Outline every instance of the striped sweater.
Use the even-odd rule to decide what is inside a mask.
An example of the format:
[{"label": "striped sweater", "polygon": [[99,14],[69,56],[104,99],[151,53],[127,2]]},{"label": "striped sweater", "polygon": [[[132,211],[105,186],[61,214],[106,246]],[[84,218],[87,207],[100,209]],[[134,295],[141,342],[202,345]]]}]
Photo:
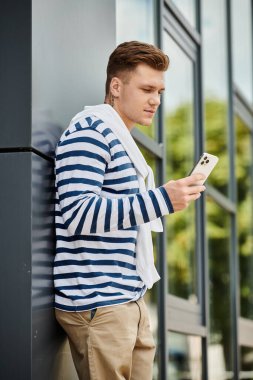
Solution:
[{"label": "striped sweater", "polygon": [[56,190],[55,222],[56,230],[56,253],[54,265],[55,307],[67,311],[83,311],[104,306],[128,302],[137,299],[145,293],[146,288],[136,271],[136,255],[135,250],[138,226],[174,211],[164,186],[140,193],[136,170],[123,147],[111,130],[103,121],[91,115],[90,117],[75,119],[61,137],[57,145],[55,160]]}]

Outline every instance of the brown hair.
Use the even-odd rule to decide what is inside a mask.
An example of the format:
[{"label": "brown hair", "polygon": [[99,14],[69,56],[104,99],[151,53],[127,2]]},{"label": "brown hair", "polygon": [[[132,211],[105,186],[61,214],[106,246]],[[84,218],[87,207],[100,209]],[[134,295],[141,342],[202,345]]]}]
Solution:
[{"label": "brown hair", "polygon": [[131,41],[119,44],[114,51],[110,55],[107,67],[106,91],[106,95],[109,95],[110,85],[111,81],[113,77],[118,76],[122,74],[127,74],[133,71],[139,63],[144,63],[153,68],[159,71],[167,71],[169,64],[169,57],[163,53],[160,49],[150,44],[145,43],[136,41]]}]

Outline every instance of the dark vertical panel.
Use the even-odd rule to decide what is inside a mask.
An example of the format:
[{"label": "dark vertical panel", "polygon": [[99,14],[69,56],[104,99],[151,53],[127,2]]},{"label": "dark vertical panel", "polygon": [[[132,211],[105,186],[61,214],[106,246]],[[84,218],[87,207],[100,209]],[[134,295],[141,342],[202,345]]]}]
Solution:
[{"label": "dark vertical panel", "polygon": [[[36,81],[33,81],[33,87],[38,107],[33,109],[35,117],[31,121],[31,33],[31,3],[45,5],[43,0],[11,0],[7,2],[0,1],[0,165],[2,172],[0,191],[0,253],[1,257],[0,276],[0,301],[1,307],[0,330],[0,378],[9,380],[76,379],[76,376],[65,335],[55,321],[53,306],[53,286],[52,265],[54,257],[54,189],[53,162],[30,152],[32,145],[42,153],[52,157],[62,129],[67,127],[68,120],[86,104],[103,101],[103,97],[106,61],[109,53],[115,45],[115,1],[111,0],[101,7],[100,1],[80,0],[70,5],[69,0],[53,1],[58,11],[52,14],[48,8],[46,16],[53,19],[52,39],[56,40],[55,55],[51,59],[58,64],[49,72],[50,65],[46,67],[44,73],[48,82],[44,83],[44,78],[40,69],[44,66],[36,67]],[[84,57],[83,72],[76,73],[73,56],[67,49],[65,53],[66,60],[62,60],[56,35],[60,17],[71,17],[68,12],[64,14],[64,4],[69,7],[73,21],[79,19],[82,32],[78,39],[72,41],[81,55],[79,41],[87,41]],[[42,110],[49,104],[52,109],[52,118],[41,118],[38,109]],[[73,84],[72,89],[60,85],[66,82],[66,70],[70,77],[68,83]],[[56,76],[59,72],[58,82],[52,83],[46,73]],[[66,33],[73,29],[73,23],[65,22]],[[101,91],[94,85],[94,77],[97,84],[101,84]],[[42,84],[48,92],[40,94]],[[80,13],[80,7],[86,5],[84,14]],[[41,50],[43,59],[47,51]],[[44,24],[41,34],[47,31]],[[18,148],[27,148],[27,153]],[[66,96],[65,103],[62,98],[64,93]],[[52,89],[55,96],[51,100]],[[33,120],[33,136],[31,129]],[[15,152],[9,148],[17,148]],[[50,38],[45,43],[51,43]],[[96,28],[92,27],[96,21]],[[70,66],[66,66],[67,59]],[[34,43],[40,43],[39,39]]]},{"label": "dark vertical panel", "polygon": [[[57,379],[65,374],[60,372],[61,366],[59,362],[61,359],[60,353],[67,338],[55,320],[53,304],[54,300],[53,283],[53,263],[55,252],[54,211],[54,165],[53,161],[44,159],[36,154],[32,154],[32,189],[31,193],[32,205],[32,247],[31,252],[32,274],[32,324],[31,328],[32,340],[32,379],[37,380],[50,380]],[[65,361],[71,362],[70,352],[68,356],[65,355]],[[74,370],[73,367],[71,376],[74,380]]]},{"label": "dark vertical panel", "polygon": [[53,263],[55,252],[54,217],[54,181],[53,160],[56,144],[61,134],[75,114],[83,109],[84,105],[102,103],[104,99],[105,70],[109,54],[115,45],[115,0],[104,2],[89,0],[77,0],[73,2],[66,0],[33,0],[32,19],[32,146],[39,152],[43,153],[43,158],[36,154],[32,154],[32,307],[32,378],[38,380],[76,380],[76,375],[69,349],[66,343],[66,336],[55,321],[53,305],[54,298],[53,289]]},{"label": "dark vertical panel", "polygon": [[0,208],[1,212],[0,223],[1,238],[0,255],[1,260],[0,271],[0,303],[1,307],[0,330],[1,344],[0,378],[11,380],[29,380],[31,377],[31,368],[30,364],[31,350],[31,336],[30,332],[31,320],[31,300],[30,296],[31,286],[31,231],[30,227],[31,223],[31,162],[29,153],[0,153],[1,178],[0,195]]},{"label": "dark vertical panel", "polygon": [[31,142],[31,118],[30,114],[31,106],[31,0],[10,0],[0,2],[0,100],[0,148],[30,146]]}]

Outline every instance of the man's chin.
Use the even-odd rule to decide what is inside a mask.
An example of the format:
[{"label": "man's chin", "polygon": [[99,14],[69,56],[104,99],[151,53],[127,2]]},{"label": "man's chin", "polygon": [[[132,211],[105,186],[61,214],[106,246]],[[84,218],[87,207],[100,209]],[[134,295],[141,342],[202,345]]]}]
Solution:
[{"label": "man's chin", "polygon": [[147,127],[151,126],[153,120],[147,119],[149,120],[143,120],[138,123],[139,124],[142,126],[146,126]]}]

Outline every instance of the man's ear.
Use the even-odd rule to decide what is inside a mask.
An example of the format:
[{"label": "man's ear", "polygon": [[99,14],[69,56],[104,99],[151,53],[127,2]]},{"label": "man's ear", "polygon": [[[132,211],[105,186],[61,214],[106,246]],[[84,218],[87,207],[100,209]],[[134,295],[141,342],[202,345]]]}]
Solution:
[{"label": "man's ear", "polygon": [[110,92],[115,98],[119,97],[121,88],[121,84],[122,84],[121,80],[117,77],[113,77],[110,84]]}]

